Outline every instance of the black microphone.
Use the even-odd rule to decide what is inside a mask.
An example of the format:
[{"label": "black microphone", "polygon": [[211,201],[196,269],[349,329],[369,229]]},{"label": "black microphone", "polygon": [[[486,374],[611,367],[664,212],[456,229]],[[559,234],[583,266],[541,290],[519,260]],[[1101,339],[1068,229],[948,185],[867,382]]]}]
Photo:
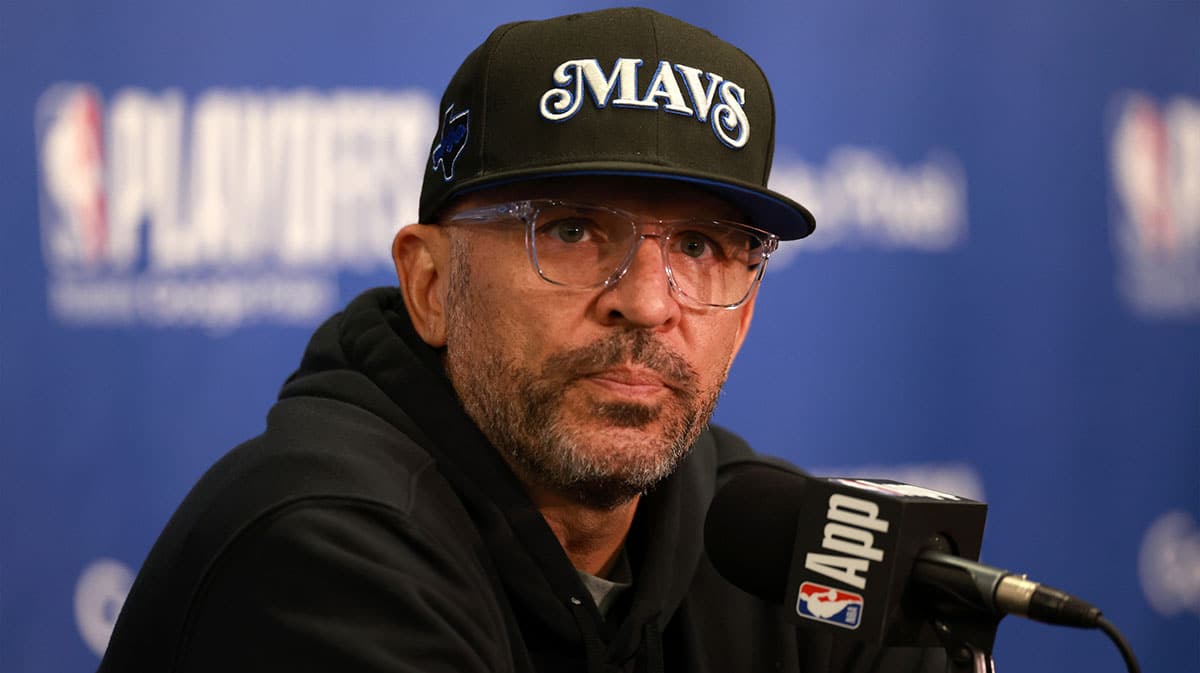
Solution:
[{"label": "black microphone", "polygon": [[783,607],[792,622],[867,641],[897,645],[935,646],[941,638],[932,620],[950,617],[997,621],[1005,614],[1016,614],[1051,623],[1085,627],[1095,626],[1101,615],[1097,609],[1065,593],[971,560],[979,557],[987,505],[953,495],[888,480],[814,478],[786,466],[754,462],[735,466],[725,484],[717,490],[705,523],[705,548],[718,573],[744,590]]}]

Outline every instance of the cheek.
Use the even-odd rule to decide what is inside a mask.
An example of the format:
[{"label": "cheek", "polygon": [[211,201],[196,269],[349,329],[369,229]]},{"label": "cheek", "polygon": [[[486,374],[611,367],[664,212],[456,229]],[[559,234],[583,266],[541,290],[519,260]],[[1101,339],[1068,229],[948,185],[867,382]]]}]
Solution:
[{"label": "cheek", "polygon": [[[468,338],[477,343],[485,340],[489,345],[485,350],[510,362],[521,363],[525,366],[542,361],[552,346],[546,343],[556,334],[561,332],[562,326],[555,326],[550,309],[554,298],[551,294],[557,289],[537,279],[527,267],[515,267],[499,268],[495,265],[486,269],[478,269],[472,274],[469,286],[461,299],[466,325],[471,332]],[[531,280],[539,285],[530,287]]]},{"label": "cheek", "polygon": [[699,316],[699,325],[692,331],[691,348],[691,360],[702,378],[702,387],[711,388],[720,385],[724,381],[733,362],[735,348],[737,344],[740,321],[739,317],[733,314],[716,316]]},{"label": "cheek", "polygon": [[501,322],[510,332],[509,340],[514,353],[531,367],[537,366],[549,358],[567,348],[581,345],[588,340],[588,336],[576,333],[585,327],[583,310],[573,311],[574,303],[569,301],[569,293],[535,278],[536,286],[519,285],[509,292],[507,305]]}]

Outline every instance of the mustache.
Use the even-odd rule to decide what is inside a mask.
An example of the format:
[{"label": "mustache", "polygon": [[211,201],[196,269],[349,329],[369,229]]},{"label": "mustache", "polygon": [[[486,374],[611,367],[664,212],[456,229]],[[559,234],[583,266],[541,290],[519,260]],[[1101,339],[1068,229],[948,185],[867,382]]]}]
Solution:
[{"label": "mustache", "polygon": [[593,343],[556,354],[548,359],[543,368],[543,374],[548,378],[561,378],[568,381],[629,363],[652,370],[662,378],[664,383],[684,395],[695,395],[698,390],[696,371],[687,361],[645,330],[627,330],[614,333]]}]

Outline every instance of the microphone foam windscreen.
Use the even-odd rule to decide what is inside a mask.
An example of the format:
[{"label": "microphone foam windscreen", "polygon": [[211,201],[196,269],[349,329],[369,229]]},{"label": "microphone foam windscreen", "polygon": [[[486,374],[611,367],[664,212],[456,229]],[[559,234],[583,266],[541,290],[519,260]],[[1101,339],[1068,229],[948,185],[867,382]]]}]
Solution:
[{"label": "microphone foam windscreen", "polygon": [[808,478],[799,472],[768,464],[757,463],[738,469],[737,473],[717,491],[707,515],[705,526],[705,547],[710,560],[721,575],[740,588],[774,604],[782,604],[788,581],[804,485]]}]

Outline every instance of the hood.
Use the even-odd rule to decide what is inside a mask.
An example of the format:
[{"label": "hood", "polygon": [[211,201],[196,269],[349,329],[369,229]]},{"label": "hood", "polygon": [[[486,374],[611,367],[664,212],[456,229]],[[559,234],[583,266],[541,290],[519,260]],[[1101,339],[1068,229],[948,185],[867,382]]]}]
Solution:
[{"label": "hood", "polygon": [[[662,651],[658,637],[686,595],[701,555],[703,517],[715,488],[716,456],[712,442],[700,441],[674,474],[642,499],[627,546],[635,578],[626,609],[610,616],[609,623],[600,616],[556,538],[502,458],[465,413],[441,365],[439,355],[414,332],[398,288],[377,288],[361,295],[316,330],[298,370],[285,383],[279,397],[312,396],[331,398],[358,406],[392,423],[427,449],[476,522],[521,625],[525,642],[535,659],[567,662],[588,650],[588,669],[596,670],[598,656],[620,667],[649,650]],[[411,432],[414,424],[424,437]]]}]

